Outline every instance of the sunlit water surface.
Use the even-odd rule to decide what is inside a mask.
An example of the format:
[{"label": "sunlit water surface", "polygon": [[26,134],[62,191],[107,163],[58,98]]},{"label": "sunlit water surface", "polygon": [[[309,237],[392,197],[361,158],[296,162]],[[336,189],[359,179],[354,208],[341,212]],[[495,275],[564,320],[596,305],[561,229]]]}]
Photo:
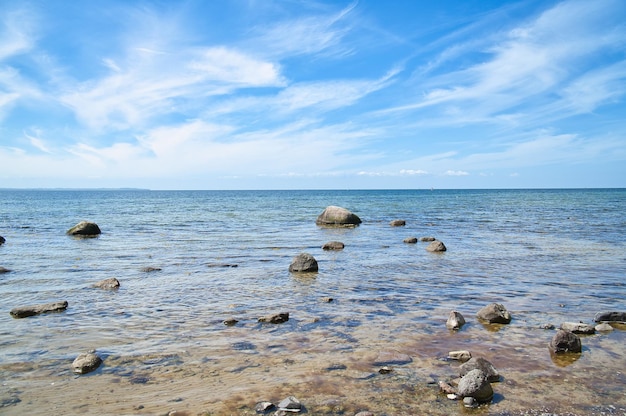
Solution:
[{"label": "sunlit water surface", "polygon": [[[626,310],[626,190],[358,191],[0,191],[0,233],[7,241],[0,248],[0,266],[12,271],[0,275],[0,380],[0,414],[177,414],[253,414],[256,402],[298,396],[310,414],[351,414],[367,409],[378,415],[463,414],[470,412],[438,391],[436,381],[456,378],[458,363],[444,360],[450,350],[465,349],[490,360],[502,374],[494,401],[471,414],[626,414],[625,327],[616,324],[613,332],[584,337],[581,356],[552,357],[547,346],[555,331],[540,329],[540,325],[576,321],[591,323],[597,311]],[[327,205],[341,205],[359,215],[364,222],[357,228],[328,229],[315,226],[315,219]],[[484,326],[475,319],[476,310],[492,302],[502,303],[514,316],[510,326]],[[8,313],[13,307],[68,300],[67,311],[14,320]],[[105,361],[95,373],[76,378],[69,367],[78,354],[95,348]],[[289,274],[292,257],[306,251],[318,259],[319,273],[311,275]],[[99,238],[79,239],[65,235],[65,231],[81,220],[95,221],[103,231]],[[378,353],[391,351],[411,356],[412,362],[393,366],[391,374],[379,374]],[[427,243],[405,244],[404,238],[433,236],[444,242],[449,251],[436,254],[425,251]],[[459,332],[449,332],[444,323],[452,309],[460,311],[468,322]],[[289,311],[290,321],[277,325],[257,323],[259,316]],[[115,276],[122,284],[115,292],[92,288],[94,283]],[[345,250],[325,251],[320,247],[328,241],[343,241]],[[405,227],[390,227],[390,220],[406,219]],[[222,324],[229,317],[240,321],[233,327]]]}]

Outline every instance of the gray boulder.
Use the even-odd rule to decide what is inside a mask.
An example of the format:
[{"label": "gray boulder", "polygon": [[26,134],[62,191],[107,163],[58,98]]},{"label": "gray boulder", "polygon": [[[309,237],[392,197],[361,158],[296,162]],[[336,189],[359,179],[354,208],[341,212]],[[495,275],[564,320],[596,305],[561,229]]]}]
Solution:
[{"label": "gray boulder", "polygon": [[101,234],[101,230],[96,223],[85,221],[81,221],[67,231],[67,235],[78,236],[83,236],[87,237],[94,236]]},{"label": "gray boulder", "polygon": [[307,253],[301,253],[295,257],[289,267],[289,272],[318,272],[318,264],[315,258],[311,255]]},{"label": "gray boulder", "polygon": [[12,271],[11,270],[0,266],[0,274],[8,273]]},{"label": "gray boulder", "polygon": [[417,239],[416,237],[408,237],[404,239],[403,242],[409,244],[416,244],[418,240]]},{"label": "gray boulder", "polygon": [[94,352],[90,352],[81,354],[73,361],[72,366],[74,373],[81,374],[85,374],[93,371],[97,369],[102,363],[102,359]]},{"label": "gray boulder", "polygon": [[446,327],[451,330],[459,330],[466,322],[462,314],[457,311],[451,311],[449,315],[448,319],[446,323]]},{"label": "gray boulder", "polygon": [[406,221],[404,220],[396,219],[398,220],[393,220],[390,222],[390,226],[395,227],[404,226],[406,225]]},{"label": "gray boulder", "polygon": [[491,362],[481,357],[474,357],[460,366],[460,375],[461,377],[465,375],[471,371],[477,369],[481,370],[487,377],[488,381],[493,382],[498,382],[500,379],[500,374]]},{"label": "gray boulder", "polygon": [[447,249],[443,242],[442,242],[438,240],[433,240],[426,248],[426,250],[430,252],[445,252]]},{"label": "gray boulder", "polygon": [[114,289],[118,289],[120,286],[120,282],[115,278],[108,278],[110,279],[105,279],[98,282],[93,285],[93,287],[97,288],[110,290]]},{"label": "gray boulder", "polygon": [[356,226],[362,222],[360,218],[356,215],[348,210],[344,208],[336,206],[328,206],[317,218],[316,223],[317,225],[326,226]]},{"label": "gray boulder", "polygon": [[489,382],[486,374],[481,369],[475,369],[470,371],[461,378],[458,385],[457,392],[460,397],[472,397],[479,402],[487,402],[492,400],[494,392]]},{"label": "gray boulder", "polygon": [[575,334],[569,331],[559,329],[552,339],[549,345],[552,352],[557,354],[570,352],[575,353],[580,353],[582,350],[582,345],[579,337]]},{"label": "gray boulder", "polygon": [[560,329],[566,330],[571,332],[575,334],[583,334],[590,335],[595,333],[595,327],[587,324],[581,323],[570,322],[566,322],[561,324]]},{"label": "gray boulder", "polygon": [[502,304],[493,303],[484,307],[477,312],[477,318],[486,322],[491,323],[509,324],[511,320],[511,315]]},{"label": "gray boulder", "polygon": [[15,318],[23,318],[40,314],[51,312],[60,312],[66,310],[68,306],[68,301],[60,301],[51,303],[34,305],[28,306],[16,307],[10,311],[10,315]]},{"label": "gray boulder", "polygon": [[423,236],[419,238],[419,241],[424,242],[431,242],[436,240],[436,238],[431,236]]},{"label": "gray boulder", "polygon": [[289,396],[281,401],[278,405],[279,410],[284,410],[290,412],[298,412],[302,409],[302,405],[300,401],[296,398],[293,396]]},{"label": "gray boulder", "polygon": [[344,243],[337,241],[332,241],[325,243],[322,247],[322,249],[327,251],[332,250],[343,250],[345,246]]},{"label": "gray boulder", "polygon": [[596,314],[595,319],[594,317],[595,322],[626,322],[626,312],[609,311],[611,312],[601,312]]},{"label": "gray boulder", "polygon": [[274,314],[271,315],[267,315],[258,319],[258,322],[267,323],[278,324],[286,322],[289,320],[289,313],[287,312],[283,312]]}]

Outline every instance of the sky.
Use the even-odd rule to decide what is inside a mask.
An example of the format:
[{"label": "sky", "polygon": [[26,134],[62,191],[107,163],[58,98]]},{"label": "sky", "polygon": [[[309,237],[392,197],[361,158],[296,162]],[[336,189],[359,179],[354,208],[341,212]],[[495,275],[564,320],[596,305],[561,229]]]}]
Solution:
[{"label": "sky", "polygon": [[403,0],[311,1],[287,0],[160,1],[108,0],[85,2],[58,0],[0,0],[0,188],[282,189],[441,189],[626,187],[626,0],[426,1]]}]

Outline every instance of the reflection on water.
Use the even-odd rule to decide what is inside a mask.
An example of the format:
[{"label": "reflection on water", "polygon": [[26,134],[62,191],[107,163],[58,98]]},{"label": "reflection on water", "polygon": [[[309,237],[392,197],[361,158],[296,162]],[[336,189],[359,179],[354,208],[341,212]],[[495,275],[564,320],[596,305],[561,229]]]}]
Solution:
[{"label": "reflection on water", "polygon": [[[615,331],[583,337],[583,354],[551,356],[548,345],[555,331],[539,329],[544,323],[591,322],[598,311],[623,310],[626,296],[624,245],[624,191],[509,191],[217,192],[6,192],[0,204],[0,232],[8,241],[0,249],[0,265],[14,271],[0,275],[0,291],[6,311],[0,318],[0,414],[168,414],[254,414],[255,403],[266,399],[275,403],[292,394],[300,399],[310,414],[352,414],[367,409],[378,415],[449,414],[539,414],[530,411],[567,414],[624,414],[625,325],[613,324]],[[490,360],[504,377],[494,385],[495,402],[471,411],[440,393],[436,381],[456,379],[459,363],[441,359],[456,349]],[[315,227],[314,220],[326,205],[342,205],[358,213],[365,222],[355,229],[326,229]],[[22,319],[12,319],[7,311],[16,306],[61,300],[69,300],[68,311]],[[503,303],[514,318],[509,325],[484,325],[475,318],[476,311],[490,302]],[[105,361],[94,373],[77,377],[70,371],[73,358],[95,348]],[[96,221],[104,232],[99,238],[84,240],[65,237],[64,231],[82,218]],[[290,259],[303,250],[316,256],[321,271],[312,275],[289,274]],[[410,356],[412,361],[381,375],[375,363],[378,354],[391,351]],[[438,256],[424,251],[427,243],[403,244],[404,237],[434,235],[445,243],[449,251]],[[468,322],[458,331],[451,332],[444,326],[450,310],[459,310]],[[290,320],[278,325],[257,322],[259,317],[278,312],[290,312]],[[117,277],[122,286],[116,291],[94,289],[93,283],[109,277]],[[344,241],[343,251],[325,252],[320,248],[327,241]],[[406,219],[406,227],[389,227],[390,219]],[[239,321],[231,327],[223,324],[229,317]],[[147,274],[145,266],[162,269]]]}]

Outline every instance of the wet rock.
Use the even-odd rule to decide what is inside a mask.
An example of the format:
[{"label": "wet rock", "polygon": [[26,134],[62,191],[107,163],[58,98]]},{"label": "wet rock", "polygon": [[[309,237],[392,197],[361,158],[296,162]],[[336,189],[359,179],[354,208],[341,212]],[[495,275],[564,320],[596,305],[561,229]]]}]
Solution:
[{"label": "wet rock", "polygon": [[206,267],[213,268],[235,268],[239,266],[237,264],[225,263],[210,263],[206,265],[208,266]]},{"label": "wet rock", "polygon": [[406,221],[405,220],[395,219],[397,220],[393,220],[390,222],[390,226],[395,227],[404,226],[406,225]]},{"label": "wet rock", "polygon": [[15,318],[23,318],[40,314],[51,312],[61,312],[67,309],[68,305],[68,301],[60,301],[51,303],[27,306],[17,307],[10,311],[10,315]]},{"label": "wet rock", "polygon": [[102,360],[94,351],[86,353],[81,354],[73,361],[72,366],[73,372],[79,374],[85,374],[93,371],[97,369],[101,364]]},{"label": "wet rock", "polygon": [[595,333],[595,327],[584,323],[565,322],[561,324],[560,329],[566,330],[571,332],[575,334],[587,334],[587,335]]},{"label": "wet rock", "polygon": [[443,381],[439,381],[438,384],[439,387],[442,392],[446,394],[452,394],[456,395],[457,391],[453,386],[448,383]]},{"label": "wet rock", "polygon": [[477,400],[473,397],[464,397],[463,400],[463,405],[468,408],[475,408],[479,406],[479,404]]},{"label": "wet rock", "polygon": [[140,269],[140,271],[147,273],[159,271],[163,270],[160,267],[156,267],[148,266]]},{"label": "wet rock", "polygon": [[318,272],[318,264],[315,258],[311,255],[307,253],[301,253],[295,257],[289,267],[289,272]]},{"label": "wet rock", "polygon": [[404,239],[403,242],[409,244],[413,244],[417,243],[417,238],[415,237],[408,237]]},{"label": "wet rock", "polygon": [[420,243],[421,242],[432,242],[436,240],[436,238],[431,236],[423,236],[419,238]]},{"label": "wet rock", "polygon": [[472,357],[470,352],[466,350],[460,350],[458,351],[450,351],[448,354],[448,358],[452,359],[453,360],[457,360],[461,362],[465,362],[471,359]]},{"label": "wet rock", "polygon": [[541,329],[547,330],[551,330],[555,329],[555,326],[552,324],[546,323],[548,324],[543,324],[538,327]]},{"label": "wet rock", "polygon": [[388,366],[384,366],[380,368],[378,372],[381,374],[388,374],[392,372],[393,372],[393,368]]},{"label": "wet rock", "polygon": [[236,325],[239,321],[238,320],[233,318],[230,318],[223,321],[224,325],[228,326],[232,326]]},{"label": "wet rock", "polygon": [[559,329],[552,339],[550,343],[550,348],[553,353],[565,353],[569,352],[576,353],[580,353],[582,350],[582,345],[579,337],[575,334],[569,331]]},{"label": "wet rock", "polygon": [[344,243],[337,241],[326,242],[322,247],[322,249],[327,251],[332,250],[343,250],[345,246]]},{"label": "wet rock", "polygon": [[101,234],[101,230],[96,223],[85,221],[81,221],[66,232],[68,235],[77,236],[83,236],[87,237],[94,236]]},{"label": "wet rock", "polygon": [[474,369],[463,376],[459,382],[457,392],[460,397],[472,397],[479,402],[489,402],[493,397],[493,390],[486,374],[481,369]]},{"label": "wet rock", "polygon": [[344,208],[336,206],[328,206],[317,218],[316,223],[317,225],[326,226],[356,226],[362,222],[360,218],[356,215],[348,210]]},{"label": "wet rock", "polygon": [[266,401],[262,401],[264,402],[259,402],[255,407],[255,411],[258,413],[265,413],[270,411],[274,409],[275,407],[273,403]]},{"label": "wet rock", "polygon": [[4,244],[6,241],[4,237],[2,236],[0,236],[0,245]]},{"label": "wet rock", "polygon": [[258,319],[258,322],[267,323],[278,324],[286,322],[289,320],[289,313],[287,312],[283,312],[279,313],[265,316]]},{"label": "wet rock", "polygon": [[445,252],[447,249],[443,242],[437,240],[433,240],[426,248],[426,250],[430,252]]},{"label": "wet rock", "polygon": [[94,284],[93,286],[96,288],[105,289],[109,290],[118,289],[120,286],[120,282],[115,278],[108,278],[110,279],[105,279]]},{"label": "wet rock", "polygon": [[595,322],[626,322],[626,312],[609,311],[611,312],[601,312],[596,314],[595,319],[594,317]]},{"label": "wet rock", "polygon": [[325,303],[330,303],[334,301],[334,298],[330,297],[323,297],[322,296],[321,301]]},{"label": "wet rock", "polygon": [[486,321],[489,323],[495,323],[506,324],[510,323],[511,319],[511,315],[502,304],[493,303],[486,306],[479,310],[477,314],[477,318],[481,320]]},{"label": "wet rock", "polygon": [[595,330],[598,332],[610,332],[614,330],[614,328],[609,324],[605,322],[603,322],[595,326]]},{"label": "wet rock", "polygon": [[476,358],[472,358],[468,361],[459,367],[460,375],[462,377],[467,374],[471,371],[478,369],[482,371],[486,375],[488,382],[498,382],[500,379],[500,375],[496,368],[494,367],[492,363],[481,357]]},{"label": "wet rock", "polygon": [[302,404],[301,403],[297,398],[293,396],[289,396],[281,401],[278,405],[279,410],[289,411],[294,412],[300,412],[302,408]]},{"label": "wet rock", "polygon": [[0,274],[8,273],[12,271],[11,270],[3,267],[0,267]]},{"label": "wet rock", "polygon": [[457,330],[461,328],[466,322],[462,314],[457,311],[451,311],[449,315],[448,319],[446,323],[446,327],[451,330]]},{"label": "wet rock", "polygon": [[403,365],[407,364],[412,362],[412,358],[408,355],[397,351],[381,351],[378,355],[374,362],[375,367],[376,366]]}]

